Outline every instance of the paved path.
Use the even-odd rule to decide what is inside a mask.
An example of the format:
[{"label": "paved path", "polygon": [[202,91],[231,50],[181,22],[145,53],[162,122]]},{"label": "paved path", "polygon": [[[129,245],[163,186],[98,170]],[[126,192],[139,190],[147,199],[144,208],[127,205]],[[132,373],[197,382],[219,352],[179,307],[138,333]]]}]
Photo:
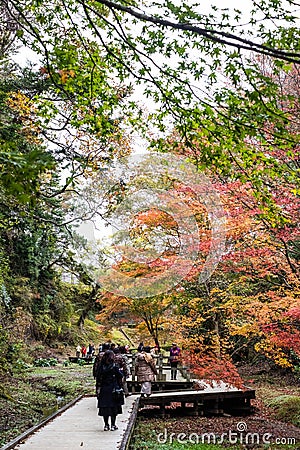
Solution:
[{"label": "paved path", "polygon": [[[125,405],[123,405],[123,414],[117,416],[116,423],[119,429],[115,431],[104,432],[103,418],[98,416],[97,401],[95,397],[85,397],[79,401],[73,406],[52,420],[33,434],[23,443],[18,445],[13,449],[24,450],[71,450],[75,449],[102,450],[117,450],[121,442],[129,420],[135,399],[141,394],[136,395],[132,395],[125,399]],[[171,370],[163,370],[166,375],[166,379],[170,380]],[[177,380],[185,380],[178,369],[177,376]]]},{"label": "paved path", "polygon": [[26,450],[30,449],[37,450],[71,450],[75,449],[102,450],[117,450],[120,444],[130,415],[137,395],[132,395],[125,399],[125,405],[123,405],[123,414],[117,416],[116,423],[119,429],[115,431],[103,431],[103,418],[98,416],[97,401],[95,397],[85,397],[78,402],[59,416],[58,416],[26,440],[23,444],[19,444],[15,449]]}]

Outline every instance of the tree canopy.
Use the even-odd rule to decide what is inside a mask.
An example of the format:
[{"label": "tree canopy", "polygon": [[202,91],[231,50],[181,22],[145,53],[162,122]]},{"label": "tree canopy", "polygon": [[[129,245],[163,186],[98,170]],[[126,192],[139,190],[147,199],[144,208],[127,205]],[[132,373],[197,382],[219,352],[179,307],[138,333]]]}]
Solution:
[{"label": "tree canopy", "polygon": [[201,131],[220,139],[227,133],[238,142],[247,135],[264,134],[266,124],[271,120],[277,119],[278,124],[273,137],[281,142],[288,136],[280,136],[287,119],[279,106],[278,87],[271,78],[261,72],[260,63],[262,56],[274,59],[274,71],[289,70],[291,63],[298,64],[300,59],[296,6],[292,1],[280,1],[248,2],[245,7],[246,12],[235,8],[213,6],[203,13],[203,6],[197,3],[148,2],[138,7],[135,3],[95,1],[16,2],[4,0],[3,3],[18,26],[17,34],[25,46],[29,47],[39,54],[46,74],[51,80],[55,89],[62,91],[70,100],[83,108],[88,103],[94,113],[103,119],[116,102],[116,94],[111,92],[113,82],[117,80],[129,88],[133,85],[140,84],[145,95],[157,102],[159,111],[155,115],[161,128],[165,118],[171,116],[178,127],[187,138]]},{"label": "tree canopy", "polygon": [[[24,1],[2,0],[19,41],[38,55],[41,75],[50,87],[51,97],[39,98],[39,111],[46,125],[51,123],[54,133],[64,130],[71,134],[74,128],[95,135],[100,142],[127,129],[136,129],[147,137],[156,149],[166,151],[165,141],[158,132],[169,133],[176,130],[177,138],[172,140],[172,149],[180,142],[193,151],[201,143],[201,151],[197,159],[198,168],[210,167],[224,175],[233,175],[237,164],[241,170],[237,173],[243,182],[249,181],[257,192],[263,189],[265,198],[270,198],[261,179],[261,172],[267,172],[275,177],[287,170],[298,184],[298,175],[290,166],[280,167],[273,153],[274,147],[288,150],[297,160],[298,136],[292,132],[294,121],[286,106],[296,100],[293,92],[284,92],[278,83],[278,78],[283,79],[300,61],[298,16],[295,2],[290,0],[280,1],[247,2],[243,8],[218,7],[213,5],[204,9],[198,2],[147,2],[139,6],[135,2],[87,1]],[[82,146],[76,158],[82,158]],[[65,109],[61,110],[62,100]]]}]

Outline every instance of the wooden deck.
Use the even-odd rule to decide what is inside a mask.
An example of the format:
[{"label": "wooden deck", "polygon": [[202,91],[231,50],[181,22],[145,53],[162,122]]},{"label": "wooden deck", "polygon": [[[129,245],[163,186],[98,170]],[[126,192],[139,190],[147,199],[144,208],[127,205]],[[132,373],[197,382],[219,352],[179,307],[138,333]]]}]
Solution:
[{"label": "wooden deck", "polygon": [[[154,406],[158,408],[158,413],[163,416],[174,411],[179,409],[183,415],[195,415],[195,416],[207,414],[221,414],[225,413],[229,414],[242,413],[249,414],[251,411],[251,399],[255,399],[255,391],[251,389],[239,390],[225,386],[219,386],[211,387],[209,386],[203,390],[187,390],[167,392],[162,392],[154,393],[149,397],[140,398],[139,404],[141,408],[153,407]],[[173,407],[168,410],[171,406]]]},{"label": "wooden deck", "polygon": [[69,358],[68,358],[71,363],[79,363],[81,362],[87,364],[91,364],[93,363],[95,358],[93,357],[75,357],[69,356]]},{"label": "wooden deck", "polygon": [[[102,418],[97,415],[97,402],[95,397],[84,397],[63,412],[58,414],[40,428],[26,436],[5,446],[0,450],[72,450],[76,448],[82,448],[90,450],[125,450],[129,448],[128,444],[134,429],[135,416],[150,408],[157,407],[156,412],[163,416],[178,409],[183,415],[201,415],[205,413],[220,414],[224,412],[250,412],[250,400],[255,397],[255,392],[251,390],[244,391],[233,390],[221,391],[216,388],[208,388],[203,391],[191,390],[153,393],[150,397],[142,398],[138,395],[132,395],[126,399],[122,414],[117,417],[118,430],[105,432]],[[176,408],[168,409],[170,405],[176,405]]]}]

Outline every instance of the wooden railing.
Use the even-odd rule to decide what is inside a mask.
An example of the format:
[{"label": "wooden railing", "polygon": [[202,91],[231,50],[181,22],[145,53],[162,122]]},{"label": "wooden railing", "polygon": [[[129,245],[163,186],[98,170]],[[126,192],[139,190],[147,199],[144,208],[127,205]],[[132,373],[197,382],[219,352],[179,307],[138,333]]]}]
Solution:
[{"label": "wooden railing", "polygon": [[[156,361],[156,366],[158,373],[157,377],[157,381],[165,381],[166,379],[166,374],[163,373],[163,371],[167,371],[172,369],[169,363],[169,356],[165,356],[161,354],[157,355],[153,355],[153,356]],[[132,381],[136,381],[135,372],[135,365],[137,353],[133,354],[127,354],[127,355],[131,361],[131,369]],[[184,378],[188,381],[190,381],[191,377],[190,373],[187,367],[183,366],[179,363],[178,365],[178,369],[181,373]]]},{"label": "wooden railing", "polygon": [[138,413],[139,406],[139,402],[140,398],[138,397],[135,401],[132,411],[130,416],[120,445],[119,450],[129,450],[130,448],[131,441],[133,434],[137,417]]}]

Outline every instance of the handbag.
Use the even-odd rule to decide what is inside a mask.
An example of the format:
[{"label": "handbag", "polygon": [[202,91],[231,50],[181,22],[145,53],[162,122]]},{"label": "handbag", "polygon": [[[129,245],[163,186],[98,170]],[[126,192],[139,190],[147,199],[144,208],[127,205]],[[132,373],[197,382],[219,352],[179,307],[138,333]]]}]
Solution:
[{"label": "handbag", "polygon": [[113,376],[114,383],[112,393],[112,397],[115,402],[119,405],[123,405],[124,403],[124,391],[122,387],[120,386],[118,382],[115,373]]},{"label": "handbag", "polygon": [[119,404],[124,404],[124,392],[123,388],[118,387],[114,387],[112,391],[112,396],[114,400],[115,401]]}]

